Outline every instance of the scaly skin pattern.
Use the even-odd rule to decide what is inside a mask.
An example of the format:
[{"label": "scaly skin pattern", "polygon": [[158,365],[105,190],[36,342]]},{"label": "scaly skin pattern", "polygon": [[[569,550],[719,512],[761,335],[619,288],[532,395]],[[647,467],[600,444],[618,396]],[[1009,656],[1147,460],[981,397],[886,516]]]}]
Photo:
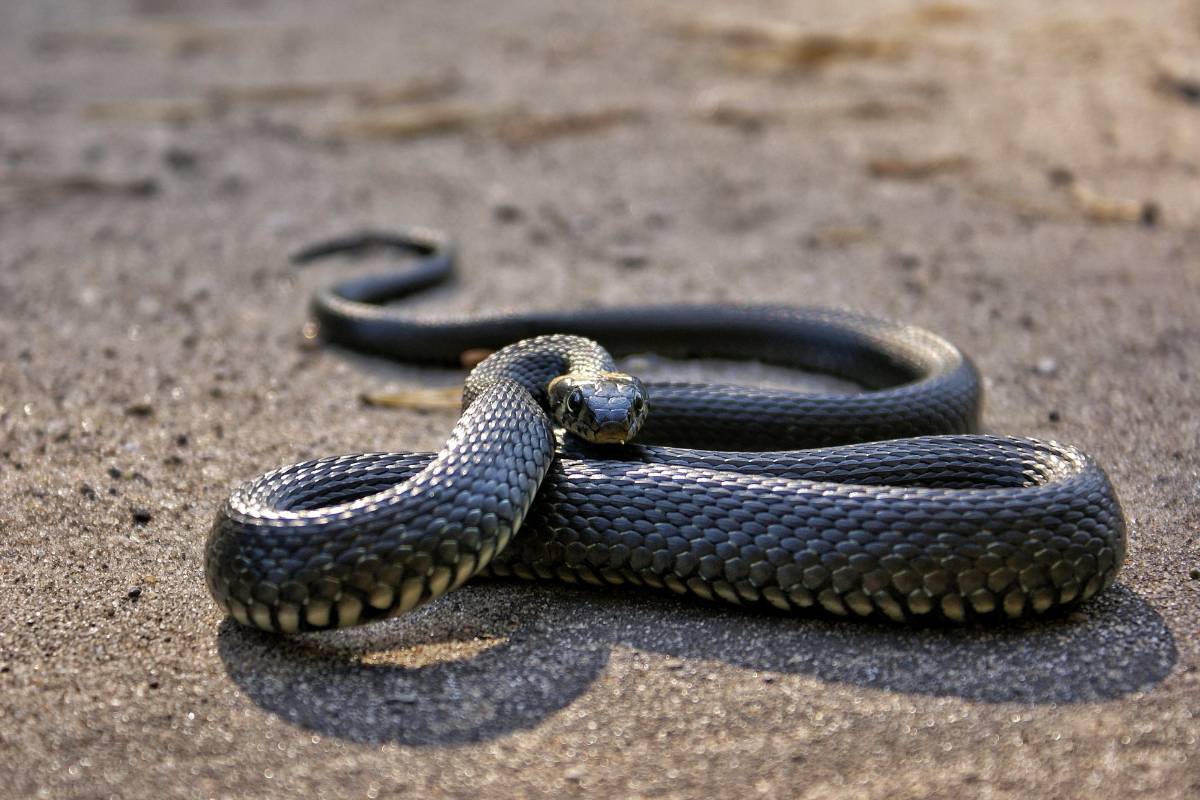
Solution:
[{"label": "scaly skin pattern", "polygon": [[462,584],[505,548],[525,517],[554,456],[553,431],[548,418],[519,384],[504,379],[489,383],[461,417],[445,447],[415,474],[385,466],[365,465],[355,457],[328,459],[270,473],[237,489],[219,513],[206,545],[206,572],[210,592],[220,606],[241,623],[284,633],[353,625],[404,612]]},{"label": "scaly skin pattern", "polygon": [[[287,633],[351,625],[402,613],[463,583],[478,572],[594,583],[642,585],[740,604],[898,621],[1006,619],[1042,614],[1086,600],[1111,583],[1124,557],[1125,527],[1117,498],[1101,468],[1073,448],[1033,440],[967,435],[928,436],[799,451],[725,452],[650,446],[583,446],[570,439],[555,447],[545,386],[562,371],[610,370],[612,361],[577,336],[552,336],[500,350],[468,379],[464,414],[439,454],[372,454],[323,459],[272,472],[238,489],[219,514],[207,544],[207,575],[213,598],[240,623]],[[724,416],[746,417],[746,407],[711,405],[712,425],[681,387],[667,404],[650,385],[648,425],[659,416],[660,430],[698,430],[705,444],[752,448],[763,442],[821,444],[832,426],[839,441],[875,435],[891,409],[896,420],[922,419],[934,434],[969,431],[978,415],[978,382],[973,367],[943,340],[910,328],[879,323],[870,332],[897,331],[897,341],[880,341],[880,352],[913,351],[914,383],[857,396],[860,401],[840,406],[829,398],[761,391],[748,434]],[[867,322],[838,311],[805,315],[809,349],[858,337]],[[693,399],[734,390],[699,387]],[[843,358],[872,358],[857,345]],[[786,410],[792,404],[807,409],[804,420]],[[771,418],[785,420],[780,430],[769,430]]]},{"label": "scaly skin pattern", "polygon": [[1111,584],[1125,555],[1124,521],[1113,490],[1102,470],[1080,451],[1054,443],[977,435],[914,438],[797,452],[729,453],[642,447],[610,457],[560,458],[520,535],[490,566],[494,574],[606,584],[630,583],[744,605],[769,605],[784,611],[820,610],[836,616],[875,617],[896,621],[998,619],[1037,615],[1085,600]]}]

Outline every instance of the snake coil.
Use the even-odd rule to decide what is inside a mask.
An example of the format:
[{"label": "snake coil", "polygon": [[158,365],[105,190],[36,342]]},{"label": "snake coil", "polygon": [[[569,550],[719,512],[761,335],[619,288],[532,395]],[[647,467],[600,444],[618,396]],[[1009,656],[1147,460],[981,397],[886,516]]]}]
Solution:
[{"label": "snake coil", "polygon": [[[483,573],[609,585],[634,584],[743,605],[898,621],[1008,619],[1048,613],[1086,600],[1112,583],[1125,555],[1125,523],[1114,490],[1100,466],[1074,447],[1028,439],[977,435],[982,395],[978,371],[954,345],[927,331],[843,311],[751,306],[661,306],[418,320],[383,305],[450,278],[454,249],[436,234],[366,234],[321,243],[294,256],[298,263],[381,245],[421,256],[408,272],[346,280],[315,297],[314,312],[326,340],[410,362],[454,365],[468,348],[498,349],[469,376],[462,416],[437,454],[377,453],[319,459],[276,470],[238,487],[219,512],[205,548],[208,586],[217,603],[241,624],[287,633],[359,624],[405,612]],[[648,346],[666,356],[752,359],[843,376],[867,387],[861,394],[820,395],[710,384],[645,383],[645,410],[631,411],[638,393],[620,382],[610,355],[642,351]],[[556,434],[551,412],[574,434],[590,431],[576,419],[563,422],[564,403],[577,410],[589,402],[585,415],[603,443],[632,438],[614,428],[619,417],[635,427],[636,445],[591,444]],[[547,390],[565,374],[574,386],[607,394],[600,405],[579,393]]]}]

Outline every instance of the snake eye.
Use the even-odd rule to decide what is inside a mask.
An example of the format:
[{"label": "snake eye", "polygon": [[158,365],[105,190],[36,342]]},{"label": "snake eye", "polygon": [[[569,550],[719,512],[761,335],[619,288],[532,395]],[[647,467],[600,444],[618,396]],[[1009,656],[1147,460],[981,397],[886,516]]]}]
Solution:
[{"label": "snake eye", "polygon": [[566,410],[572,413],[577,413],[582,407],[584,399],[582,390],[577,388],[569,393],[565,401]]},{"label": "snake eye", "polygon": [[645,404],[642,397],[639,396],[634,398],[632,406],[634,412],[640,414],[644,408]]}]

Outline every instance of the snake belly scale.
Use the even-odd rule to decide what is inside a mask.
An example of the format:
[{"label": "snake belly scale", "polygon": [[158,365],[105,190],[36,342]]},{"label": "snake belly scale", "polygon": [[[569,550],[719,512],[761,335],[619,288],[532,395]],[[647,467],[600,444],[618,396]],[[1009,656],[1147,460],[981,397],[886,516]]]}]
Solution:
[{"label": "snake belly scale", "polygon": [[[454,250],[436,234],[367,234],[323,243],[296,255],[299,262],[381,245],[419,255],[411,270],[342,282],[317,296],[313,308],[325,338],[361,350],[419,363],[455,364],[469,348],[497,349],[467,378],[462,416],[437,454],[375,453],[319,459],[275,470],[237,488],[218,513],[205,550],[208,586],[217,603],[242,624],[287,633],[347,626],[401,614],[483,573],[606,585],[633,584],[742,605],[898,621],[1012,619],[1049,613],[1085,601],[1112,583],[1125,555],[1125,523],[1114,489],[1096,462],[1070,445],[978,434],[981,382],[972,363],[949,342],[927,331],[837,310],[733,306],[597,309],[419,321],[383,304],[449,278]],[[642,382],[617,372],[612,355],[650,350],[667,355],[748,358],[848,377],[867,387],[859,394],[813,395],[747,387]]]}]

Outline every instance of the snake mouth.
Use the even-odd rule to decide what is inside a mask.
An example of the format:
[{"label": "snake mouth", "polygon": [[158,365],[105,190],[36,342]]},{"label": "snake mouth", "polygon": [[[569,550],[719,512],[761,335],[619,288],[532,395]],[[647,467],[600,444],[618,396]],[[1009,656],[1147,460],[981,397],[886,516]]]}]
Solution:
[{"label": "snake mouth", "polygon": [[592,442],[600,444],[623,444],[631,437],[631,433],[627,426],[620,421],[602,423],[592,434]]}]

